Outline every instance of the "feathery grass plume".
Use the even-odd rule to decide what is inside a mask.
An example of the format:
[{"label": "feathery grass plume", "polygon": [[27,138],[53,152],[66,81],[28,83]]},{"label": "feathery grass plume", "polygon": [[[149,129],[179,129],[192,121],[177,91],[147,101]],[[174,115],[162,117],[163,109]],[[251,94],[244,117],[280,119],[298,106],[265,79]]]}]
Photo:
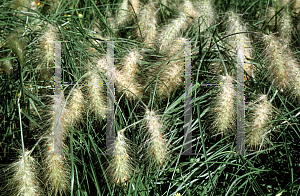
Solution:
[{"label": "feathery grass plume", "polygon": [[145,116],[146,123],[147,129],[147,134],[149,138],[149,140],[145,142],[148,144],[148,149],[149,155],[153,156],[155,160],[156,163],[161,165],[165,163],[166,163],[167,159],[168,151],[166,140],[163,135],[163,131],[164,127],[162,122],[159,117],[155,112],[148,109],[146,109]]},{"label": "feathery grass plume", "polygon": [[129,0],[123,0],[123,1],[120,6],[116,17],[115,20],[117,22],[112,23],[113,27],[112,25],[113,28],[118,28],[127,24],[128,24],[128,22],[132,19],[131,15],[133,14],[130,12],[131,8],[129,5]]},{"label": "feathery grass plume", "polygon": [[[49,113],[51,118],[49,120],[50,125],[47,131],[43,136],[44,140],[45,154],[44,162],[45,166],[44,173],[45,171],[46,184],[48,188],[48,193],[57,195],[59,193],[60,195],[65,194],[69,191],[70,177],[70,166],[64,153],[67,153],[68,149],[65,143],[66,139],[68,135],[67,124],[65,118],[67,115],[66,110],[64,107],[61,113],[55,110],[58,108],[62,108],[65,102],[63,94],[63,98],[62,103],[57,102],[59,101],[54,101],[54,104],[52,104],[52,108]],[[57,143],[55,134],[59,134],[62,138],[61,152],[57,152],[54,147],[58,145]],[[61,119],[62,127],[57,126],[59,119]]]},{"label": "feathery grass plume", "polygon": [[267,136],[271,136],[272,135],[268,132],[271,127],[271,126],[270,122],[274,113],[274,110],[272,105],[269,100],[268,100],[266,95],[260,95],[258,99],[257,98],[256,103],[251,104],[250,110],[252,111],[251,115],[251,119],[249,125],[246,135],[246,139],[245,143],[251,148],[255,148],[256,151],[258,146],[260,150],[261,148],[260,146],[264,147],[266,144],[270,144],[270,142]]},{"label": "feathery grass plume", "polygon": [[106,110],[107,108],[105,100],[104,83],[105,83],[98,73],[97,74],[96,70],[89,70],[87,74],[87,80],[86,78],[88,85],[86,88],[87,88],[88,96],[89,110],[92,111],[95,115],[97,117],[104,119],[106,118]]},{"label": "feathery grass plume", "polygon": [[157,27],[158,19],[156,12],[156,8],[154,4],[155,3],[149,2],[149,3],[145,5],[141,12],[141,13],[138,18],[139,22],[138,21],[139,29],[137,29],[137,36],[145,38],[143,42],[147,44],[151,47],[154,47],[153,41],[155,40],[156,31]]},{"label": "feathery grass plume", "polygon": [[132,78],[129,78],[127,74],[122,71],[120,71],[116,70],[115,73],[116,80],[118,87],[118,91],[120,92],[125,91],[125,95],[130,99],[132,100],[136,100],[137,98],[141,98],[143,94],[143,86],[139,83],[138,83],[136,79]]},{"label": "feathery grass plume", "polygon": [[287,93],[287,92],[292,94],[297,97],[299,97],[300,87],[299,74],[300,76],[299,64],[296,58],[292,54],[290,50],[287,45],[282,45],[282,43],[273,35],[264,35],[264,40],[267,47],[266,50],[266,54],[270,62],[268,73],[274,81],[275,86],[279,91]]},{"label": "feathery grass plume", "polygon": [[280,37],[285,44],[290,44],[292,37],[293,26],[292,21],[292,17],[289,11],[289,9],[284,9],[282,15],[279,25],[279,29]]},{"label": "feathery grass plume", "polygon": [[270,29],[270,30],[274,30],[276,22],[276,18],[277,19],[275,15],[276,14],[275,9],[274,7],[269,7],[267,10],[266,14],[266,18],[264,18],[264,15],[262,16],[263,18],[260,19],[266,19],[265,21],[267,25]]},{"label": "feathery grass plume", "polygon": [[182,30],[185,31],[188,26],[187,23],[187,16],[182,12],[181,12],[178,18],[174,20],[169,24],[166,27],[162,32],[160,37],[159,38],[160,44],[161,42],[160,50],[166,50],[172,47],[173,43],[177,36],[179,36],[179,35]]},{"label": "feathery grass plume", "polygon": [[6,170],[7,174],[11,177],[9,177],[7,185],[4,187],[4,191],[6,195],[15,196],[36,196],[41,195],[43,194],[40,185],[38,177],[38,172],[37,170],[38,166],[35,160],[31,155],[30,157],[31,151],[25,150],[24,157],[23,156],[22,149],[20,152],[19,161],[17,161],[8,166]]},{"label": "feathery grass plume", "polygon": [[297,14],[299,13],[300,9],[300,0],[295,0],[290,7],[291,7],[294,13]]},{"label": "feathery grass plume", "polygon": [[11,75],[13,71],[13,64],[12,59],[5,59],[7,60],[0,61],[0,72],[3,72],[7,74],[7,75]]},{"label": "feathery grass plume", "polygon": [[124,59],[124,61],[122,65],[124,66],[122,70],[120,71],[115,71],[116,80],[118,85],[119,85],[121,91],[125,91],[127,89],[125,93],[126,96],[133,100],[137,99],[137,97],[141,97],[143,93],[143,88],[141,84],[140,85],[135,76],[138,69],[138,64],[140,60],[142,57],[138,51],[139,50],[135,50],[131,52]]},{"label": "feathery grass plume", "polygon": [[[139,14],[140,12],[140,4],[139,0],[129,0],[130,4],[131,4],[130,9],[132,13]],[[133,16],[132,14],[133,20],[135,18],[134,14]]]},{"label": "feathery grass plume", "polygon": [[123,66],[123,70],[126,75],[131,78],[133,78],[136,73],[138,69],[138,64],[140,60],[142,57],[138,51],[139,50],[133,50],[135,51],[131,51],[124,59]]},{"label": "feathery grass plume", "polygon": [[[185,44],[186,40],[185,38],[178,38],[180,39],[176,40],[172,47],[168,52],[169,54],[167,58],[171,60],[174,56],[174,58],[164,69],[159,75],[159,79],[156,90],[157,93],[165,98],[166,97],[172,92],[176,90],[179,86],[183,85],[182,79],[184,76],[184,69],[185,69],[184,65],[184,61],[183,59],[177,60],[173,60],[176,59],[183,58],[184,56],[184,49],[180,52],[179,52]],[[174,55],[178,54],[179,55],[175,56]],[[162,68],[165,66],[164,64]]]},{"label": "feathery grass plume", "polygon": [[[13,0],[12,3],[11,8],[15,9],[16,10],[25,12],[29,12],[32,11],[28,9],[31,9],[37,11],[40,5],[41,5],[40,2],[29,0]],[[16,15],[23,16],[23,14],[19,12],[15,13]]]},{"label": "feathery grass plume", "polygon": [[290,4],[292,1],[293,0],[281,0],[277,2],[280,3],[281,8],[286,6]]},{"label": "feathery grass plume", "polygon": [[236,91],[233,84],[233,79],[231,76],[227,75],[225,76],[220,76],[220,82],[221,86],[218,89],[215,99],[212,104],[211,116],[212,115],[213,116],[212,129],[215,129],[214,133],[221,133],[222,137],[232,133],[236,130],[234,128],[236,117],[236,106],[235,102],[236,98]]},{"label": "feathery grass plume", "polygon": [[185,1],[180,5],[179,10],[180,11],[184,13],[188,16],[190,16],[196,19],[197,19],[201,16],[200,12],[196,9],[195,8],[195,7],[191,1],[185,0],[187,1]]},{"label": "feathery grass plume", "polygon": [[6,42],[4,46],[12,50],[12,53],[18,57],[20,64],[23,64],[25,55],[24,47],[25,49],[24,42],[23,43],[22,38],[17,34],[19,33],[14,33],[8,37]]},{"label": "feathery grass plume", "polygon": [[109,165],[106,170],[106,172],[110,178],[110,181],[114,184],[120,186],[127,186],[128,181],[129,182],[134,170],[133,165],[133,161],[130,156],[130,152],[131,154],[132,152],[130,149],[130,140],[127,139],[124,134],[125,129],[121,129],[118,133],[113,146],[113,154]]},{"label": "feathery grass plume", "polygon": [[[236,53],[240,53],[237,51],[242,50],[242,53],[244,53],[244,58],[246,62],[245,64],[244,62],[244,69],[247,73],[249,76],[253,76],[253,68],[252,64],[248,61],[247,62],[245,58],[252,59],[251,56],[252,50],[251,52],[252,46],[249,37],[244,34],[245,33],[239,34],[234,33],[246,32],[247,30],[246,26],[242,24],[240,17],[234,12],[229,10],[228,15],[228,35],[232,34],[236,35],[230,36],[229,40],[230,42],[229,44],[233,46],[233,52]],[[248,76],[247,79],[251,79]]]},{"label": "feathery grass plume", "polygon": [[60,40],[59,39],[57,31],[57,30],[53,25],[48,23],[46,29],[44,29],[42,33],[42,37],[38,47],[40,50],[38,54],[39,56],[39,65],[36,67],[39,69],[38,71],[43,78],[49,81],[54,79],[51,78],[55,75],[54,74],[53,70],[55,58],[55,52],[54,41]]},{"label": "feathery grass plume", "polygon": [[85,103],[85,98],[84,98],[80,87],[74,88],[71,94],[71,98],[68,102],[66,108],[66,114],[64,117],[65,120],[68,125],[74,125],[82,119],[82,115]]},{"label": "feathery grass plume", "polygon": [[[217,13],[214,8],[212,0],[204,0],[196,3],[195,7],[199,9],[197,9],[201,14],[200,16],[206,21],[204,22],[200,17],[200,24],[201,22],[200,30],[201,32],[207,29],[206,24],[209,27],[213,24],[216,19]],[[194,20],[194,22],[199,22],[196,20]]]}]

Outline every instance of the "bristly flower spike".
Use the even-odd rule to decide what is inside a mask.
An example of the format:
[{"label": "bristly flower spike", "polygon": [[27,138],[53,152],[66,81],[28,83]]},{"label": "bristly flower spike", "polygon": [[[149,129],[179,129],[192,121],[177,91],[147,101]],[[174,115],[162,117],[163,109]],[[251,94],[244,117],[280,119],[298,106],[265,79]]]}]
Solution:
[{"label": "bristly flower spike", "polygon": [[260,149],[271,143],[267,136],[271,136],[271,133],[269,133],[271,126],[270,122],[274,113],[274,111],[273,107],[268,99],[266,95],[260,95],[260,96],[256,101],[256,103],[251,106],[250,110],[252,110],[251,118],[249,127],[248,128],[246,136],[246,144],[251,148],[255,148],[256,151],[258,147]]},{"label": "bristly flower spike", "polygon": [[168,151],[166,139],[164,138],[163,133],[164,127],[162,122],[159,117],[155,112],[148,109],[146,109],[145,117],[148,136],[149,136],[149,140],[147,141],[149,154],[151,154],[154,158],[156,163],[160,165],[166,163],[168,154]]}]

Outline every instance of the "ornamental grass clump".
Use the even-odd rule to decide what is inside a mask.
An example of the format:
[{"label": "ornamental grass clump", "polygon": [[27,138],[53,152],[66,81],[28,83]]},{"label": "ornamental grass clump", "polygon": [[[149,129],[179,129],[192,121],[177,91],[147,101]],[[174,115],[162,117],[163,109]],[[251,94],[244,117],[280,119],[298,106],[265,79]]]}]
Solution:
[{"label": "ornamental grass clump", "polygon": [[[19,160],[9,165],[5,170],[7,177],[7,185],[3,188],[2,193],[5,193],[5,195],[16,196],[34,196],[43,195],[43,192],[41,187],[40,186],[40,180],[38,177],[38,170],[39,166],[35,159],[30,155],[32,151],[25,150],[24,155],[24,157],[22,151],[20,151]],[[5,178],[1,179],[4,180]]]},{"label": "ornamental grass clump", "polygon": [[214,133],[220,134],[223,136],[222,137],[232,133],[235,131],[236,109],[236,91],[233,84],[233,79],[231,76],[228,75],[224,76],[220,76],[219,78],[221,86],[215,88],[219,88],[215,94],[216,97],[215,97],[211,105],[211,109],[212,123],[211,127]]},{"label": "ornamental grass clump", "polygon": [[164,126],[160,118],[155,112],[148,109],[147,109],[145,113],[146,126],[148,139],[146,142],[148,155],[149,157],[151,154],[150,160],[153,159],[155,160],[155,163],[161,165],[167,162],[168,151],[167,144],[165,137],[163,136]]},{"label": "ornamental grass clump", "polygon": [[126,138],[124,133],[126,129],[121,129],[118,133],[113,146],[113,154],[108,167],[107,168],[106,172],[109,178],[111,183],[118,186],[127,186],[127,183],[129,183],[134,170],[133,165],[133,161],[130,156],[130,153],[132,153],[130,145],[130,141]]},{"label": "ornamental grass clump", "polygon": [[247,130],[245,143],[247,144],[249,148],[254,148],[256,151],[259,147],[259,150],[264,148],[264,147],[272,142],[268,139],[271,137],[271,133],[270,133],[272,126],[270,122],[271,121],[274,114],[274,110],[272,105],[269,100],[268,101],[267,95],[260,95],[256,102],[251,104],[249,108],[251,112],[251,116],[249,121],[249,125],[246,130]]}]

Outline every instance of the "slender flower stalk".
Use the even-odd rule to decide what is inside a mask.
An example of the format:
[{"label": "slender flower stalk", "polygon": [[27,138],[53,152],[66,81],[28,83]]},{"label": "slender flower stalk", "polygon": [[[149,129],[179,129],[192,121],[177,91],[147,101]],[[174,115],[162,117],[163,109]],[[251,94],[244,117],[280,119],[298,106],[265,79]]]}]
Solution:
[{"label": "slender flower stalk", "polygon": [[132,152],[130,151],[129,140],[125,137],[124,133],[125,129],[119,131],[117,136],[113,147],[114,147],[112,158],[108,167],[107,168],[106,172],[110,178],[112,183],[117,185],[126,186],[130,179],[133,173],[133,161],[128,153]]},{"label": "slender flower stalk", "polygon": [[4,191],[7,195],[14,196],[31,196],[42,195],[42,190],[39,183],[38,175],[37,170],[38,166],[35,160],[31,155],[30,157],[30,151],[26,150],[25,153],[25,157],[21,151],[19,158],[19,161],[13,163],[7,167],[6,172],[12,176],[9,178],[7,186],[6,186]]},{"label": "slender flower stalk", "polygon": [[249,127],[248,128],[246,136],[246,144],[251,148],[255,147],[255,151],[259,146],[259,150],[260,149],[270,142],[267,136],[270,136],[269,130],[271,126],[270,122],[274,112],[273,106],[271,104],[268,100],[266,95],[260,95],[255,104],[252,104],[250,110],[252,110],[251,118]]},{"label": "slender flower stalk", "polygon": [[234,127],[235,122],[236,118],[236,106],[235,102],[236,96],[236,92],[233,83],[233,79],[231,76],[227,75],[228,76],[220,76],[220,82],[221,86],[220,86],[217,94],[214,101],[213,101],[211,113],[213,117],[212,128],[216,130],[214,132],[223,134],[221,136],[225,136],[231,133],[235,130]]},{"label": "slender flower stalk", "polygon": [[146,124],[147,130],[147,135],[151,138],[147,141],[149,154],[151,154],[154,158],[156,163],[161,165],[165,163],[166,163],[168,150],[166,140],[163,136],[163,124],[159,117],[155,112],[148,109],[147,108],[145,115]]}]

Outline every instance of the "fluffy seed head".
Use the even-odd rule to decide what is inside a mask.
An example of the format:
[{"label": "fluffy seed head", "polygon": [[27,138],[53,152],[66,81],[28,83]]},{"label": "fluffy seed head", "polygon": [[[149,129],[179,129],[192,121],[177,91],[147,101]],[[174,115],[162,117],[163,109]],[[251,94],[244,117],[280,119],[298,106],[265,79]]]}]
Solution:
[{"label": "fluffy seed head", "polygon": [[133,78],[135,75],[138,69],[138,64],[140,60],[142,57],[137,50],[135,50],[131,52],[124,58],[123,69],[123,71],[128,77]]},{"label": "fluffy seed head", "polygon": [[292,8],[294,13],[298,14],[300,10],[300,0],[296,0],[292,3],[291,8]]},{"label": "fluffy seed head", "polygon": [[13,175],[9,178],[7,186],[5,187],[7,194],[12,195],[25,196],[40,195],[42,194],[41,189],[37,175],[37,166],[36,162],[33,157],[30,156],[30,151],[26,150],[25,152],[25,156],[23,158],[23,153],[21,152],[19,157],[19,161],[13,163],[7,167],[7,173],[11,175]]},{"label": "fluffy seed head", "polygon": [[38,45],[39,50],[38,55],[39,63],[37,67],[39,72],[44,79],[49,80],[53,80],[53,69],[49,68],[54,66],[55,56],[55,52],[54,41],[56,41],[59,39],[58,34],[56,29],[53,25],[49,24],[48,24],[46,29],[42,31],[42,37],[40,42]]},{"label": "fluffy seed head", "polygon": [[277,41],[274,35],[265,35],[264,38],[265,43],[267,47],[266,52],[268,58],[270,62],[269,70],[268,71],[270,76],[274,79],[274,83],[278,90],[282,92],[287,92],[294,93],[294,88],[300,88],[294,85],[298,85],[297,82],[300,79],[297,79],[299,74],[299,67],[297,60],[292,56],[292,52],[289,50],[288,46],[284,45],[278,40]]},{"label": "fluffy seed head", "polygon": [[96,116],[101,118],[104,119],[106,118],[106,104],[104,100],[105,100],[104,93],[103,88],[104,90],[104,82],[100,76],[92,70],[88,72],[87,76],[89,85],[87,86],[88,90],[87,89],[88,92],[89,108]]},{"label": "fluffy seed head", "polygon": [[192,2],[187,0],[186,2],[185,0],[179,8],[180,11],[184,13],[188,16],[190,16],[197,19],[198,18],[201,16],[198,10],[196,10],[194,4],[193,6]]},{"label": "fluffy seed head", "polygon": [[257,147],[264,146],[269,142],[267,135],[271,134],[267,134],[271,126],[269,122],[270,122],[273,114],[273,107],[269,101],[268,100],[266,95],[260,95],[256,102],[258,102],[251,107],[252,112],[251,117],[250,124],[247,131],[246,138],[246,142],[250,148],[254,148],[257,149]]},{"label": "fluffy seed head", "polygon": [[82,115],[84,107],[83,109],[83,107],[85,104],[85,100],[82,93],[80,88],[75,88],[72,92],[71,98],[68,102],[68,104],[66,110],[67,112],[65,116],[65,120],[68,125],[73,125],[77,122],[81,120]]},{"label": "fluffy seed head", "polygon": [[290,44],[291,40],[292,33],[293,29],[292,20],[291,14],[290,14],[288,9],[285,9],[282,16],[280,21],[279,28],[280,36],[282,40],[285,44]]},{"label": "fluffy seed head", "polygon": [[235,98],[236,94],[233,83],[233,80],[231,76],[227,75],[228,76],[220,76],[220,82],[221,86],[217,88],[219,88],[219,89],[218,93],[212,105],[212,109],[211,114],[213,115],[213,119],[212,128],[214,128],[216,133],[221,133],[221,134],[226,136],[234,131],[234,126],[236,117],[236,113]]},{"label": "fluffy seed head", "polygon": [[236,35],[230,36],[230,42],[229,44],[233,46],[233,52],[237,53],[239,54],[238,50],[241,50],[244,55],[244,61],[246,61],[245,65],[244,63],[244,68],[250,77],[251,76],[253,75],[253,67],[251,63],[247,60],[245,59],[252,59],[251,55],[252,51],[251,52],[252,46],[249,37],[245,34],[237,34],[234,33],[246,32],[247,30],[246,26],[242,24],[240,17],[239,17],[235,12],[232,11],[228,12],[228,35],[232,34]]},{"label": "fluffy seed head", "polygon": [[185,14],[181,12],[179,17],[173,21],[167,27],[162,33],[161,36],[161,43],[160,50],[165,50],[170,48],[173,46],[171,46],[178,35],[180,34],[181,30],[186,30],[187,26],[186,19],[187,21],[187,18]]},{"label": "fluffy seed head", "polygon": [[136,14],[139,14],[140,12],[140,4],[139,0],[130,0],[130,2],[132,6],[133,7],[130,6],[131,13],[132,12]]},{"label": "fluffy seed head", "polygon": [[[56,111],[61,108],[62,104],[56,100],[53,105],[54,110],[50,111],[52,116],[50,120],[51,123],[49,128],[45,134],[44,139],[45,143],[44,144],[45,152],[46,156],[44,158],[45,170],[44,168],[45,176],[45,181],[48,187],[48,191],[54,194],[58,194],[62,195],[62,192],[66,194],[69,190],[70,176],[70,166],[66,158],[63,154],[67,152],[67,147],[65,144],[65,139],[68,135],[67,125],[65,119],[67,114],[65,109],[62,112],[62,114]],[[60,145],[56,139],[56,137],[61,137],[61,146],[62,152],[56,150],[55,146]],[[61,126],[57,126],[59,121],[61,121]],[[63,98],[63,103],[63,105],[65,101]]]},{"label": "fluffy seed head", "polygon": [[112,158],[110,163],[106,171],[110,177],[112,183],[119,185],[121,185],[126,186],[129,181],[133,171],[132,163],[132,159],[130,158],[129,151],[130,153],[128,140],[125,136],[124,133],[125,129],[119,131],[114,144],[114,148]]},{"label": "fluffy seed head", "polygon": [[132,78],[129,78],[127,74],[125,72],[116,70],[118,71],[115,71],[116,81],[118,86],[119,92],[121,92],[125,91],[125,95],[132,100],[134,100],[141,97],[143,93],[143,87],[138,83],[136,79]]},{"label": "fluffy seed head", "polygon": [[212,25],[215,20],[217,13],[214,8],[211,0],[205,0],[200,2],[194,7],[198,8],[198,9],[205,21],[205,23],[202,21],[200,29],[200,31],[203,31],[207,29],[206,24],[209,28]]},{"label": "fluffy seed head", "polygon": [[266,15],[266,22],[270,27],[274,28],[275,26],[276,17],[275,16],[275,8],[273,7],[269,7],[271,8],[268,8]]},{"label": "fluffy seed head", "polygon": [[139,18],[139,25],[140,29],[141,30],[137,29],[137,36],[141,37],[140,30],[141,32],[143,37],[145,37],[144,43],[149,44],[149,46],[153,47],[154,45],[151,43],[153,42],[155,38],[157,25],[158,19],[155,8],[154,4],[150,2],[146,5],[144,7]]},{"label": "fluffy seed head", "polygon": [[[175,59],[182,58],[184,55],[184,48],[179,54],[178,52],[184,47],[186,39],[182,38],[179,38],[174,44],[172,48],[167,52],[169,52],[168,59],[174,58],[164,69],[161,73],[160,76],[160,80],[158,81],[158,85],[156,89],[157,93],[162,96],[164,97],[168,96],[171,92],[175,91],[179,86],[183,84],[182,79],[184,76],[184,72],[185,68],[184,65],[184,61],[183,59],[179,60],[173,60]],[[177,53],[178,53],[178,55],[174,57]],[[165,64],[162,65],[165,66]]]},{"label": "fluffy seed head", "polygon": [[129,6],[129,1],[127,0],[123,0],[123,1],[120,6],[116,19],[114,20],[117,22],[112,24],[116,27],[119,27],[125,25],[130,21],[131,17],[130,18],[131,14],[130,12],[131,8]]},{"label": "fluffy seed head", "polygon": [[156,163],[161,165],[166,162],[168,149],[167,150],[167,146],[166,139],[162,136],[163,130],[163,125],[159,117],[155,112],[148,109],[147,109],[145,114],[145,118],[147,127],[148,134],[150,138],[148,141],[149,146],[148,148],[149,154],[151,154],[154,158]]}]

